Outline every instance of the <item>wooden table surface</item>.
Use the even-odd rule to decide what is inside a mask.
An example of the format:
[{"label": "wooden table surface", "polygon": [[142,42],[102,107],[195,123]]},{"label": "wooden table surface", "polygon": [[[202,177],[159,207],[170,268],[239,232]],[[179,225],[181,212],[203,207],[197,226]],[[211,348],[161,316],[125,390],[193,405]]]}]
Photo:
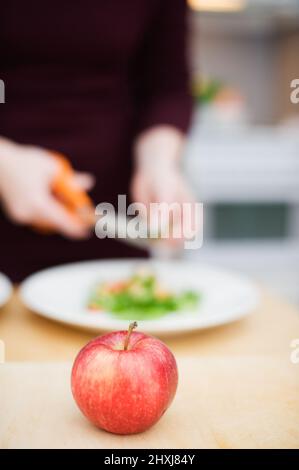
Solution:
[{"label": "wooden table surface", "polygon": [[130,436],[117,436],[97,429],[84,418],[75,404],[70,391],[70,363],[8,363],[0,366],[0,448],[106,448],[110,449],[127,448],[234,448],[299,448],[299,374],[294,373],[294,366],[280,359],[267,357],[215,357],[210,358],[186,357],[178,357],[178,365],[180,378],[177,392],[174,402],[158,423],[144,433]]},{"label": "wooden table surface", "polygon": [[83,418],[75,406],[70,393],[69,374],[71,363],[79,349],[94,335],[51,322],[30,312],[23,307],[16,293],[7,306],[0,310],[0,338],[6,345],[6,364],[0,365],[0,448],[34,447],[52,447],[156,448],[299,448],[299,364],[293,364],[290,359],[292,341],[299,338],[299,310],[263,290],[259,307],[247,318],[226,326],[176,337],[166,337],[164,340],[176,355],[179,364],[180,380],[177,396],[171,408],[155,426],[144,434],[126,437],[114,436],[95,429]]},{"label": "wooden table surface", "polygon": [[[266,292],[262,291],[260,304],[256,310],[245,319],[224,326],[177,336],[162,338],[176,355],[210,356],[237,355],[264,355],[271,356],[278,355],[282,358],[289,358],[291,350],[290,345],[292,340],[299,337],[299,313],[298,309],[275,297]],[[21,303],[16,293],[8,304],[0,310],[0,339],[5,342],[6,361],[64,361],[73,360],[79,349],[95,336],[94,334],[75,329],[50,321],[27,310]]]}]

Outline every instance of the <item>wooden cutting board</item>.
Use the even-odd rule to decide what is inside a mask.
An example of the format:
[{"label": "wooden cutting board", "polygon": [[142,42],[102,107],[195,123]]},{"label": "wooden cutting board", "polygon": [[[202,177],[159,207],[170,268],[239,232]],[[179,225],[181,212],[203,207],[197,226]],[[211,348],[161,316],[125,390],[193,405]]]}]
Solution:
[{"label": "wooden cutting board", "polygon": [[72,398],[70,388],[70,364],[60,363],[45,364],[31,363],[13,363],[0,365],[0,448],[7,448],[267,448],[299,448],[299,365],[290,364],[289,358],[271,358],[263,356],[249,357],[226,357],[201,358],[183,358],[179,360],[180,382],[176,398],[170,409],[154,427],[142,434],[131,436],[116,436],[100,430],[91,425],[79,412]]}]

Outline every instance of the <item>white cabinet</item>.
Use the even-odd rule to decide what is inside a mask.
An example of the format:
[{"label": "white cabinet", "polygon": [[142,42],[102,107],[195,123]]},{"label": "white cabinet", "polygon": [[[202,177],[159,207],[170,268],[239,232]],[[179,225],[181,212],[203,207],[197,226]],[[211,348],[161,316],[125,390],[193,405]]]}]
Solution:
[{"label": "white cabinet", "polygon": [[[250,128],[240,131],[220,132],[193,130],[189,140],[186,158],[186,171],[199,200],[204,203],[204,246],[197,252],[186,253],[187,257],[194,257],[202,262],[210,262],[246,272],[265,283],[288,298],[299,302],[299,132],[273,127]],[[222,211],[218,209],[224,208],[229,216],[228,223],[233,227],[222,227],[221,223],[225,225],[225,219],[217,220]],[[258,221],[258,225],[250,228],[246,237],[246,228],[247,216]],[[280,220],[275,222],[276,213]],[[283,227],[279,228],[279,223],[284,223]]]}]

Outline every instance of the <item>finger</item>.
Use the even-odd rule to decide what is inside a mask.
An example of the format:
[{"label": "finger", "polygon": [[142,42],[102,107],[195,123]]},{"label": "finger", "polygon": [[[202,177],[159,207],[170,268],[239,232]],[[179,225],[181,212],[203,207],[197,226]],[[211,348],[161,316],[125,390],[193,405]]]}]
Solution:
[{"label": "finger", "polygon": [[131,195],[133,202],[136,202],[140,204],[140,213],[141,217],[146,218],[147,218],[150,201],[150,196],[148,190],[147,185],[143,178],[136,177],[132,179],[131,188]]},{"label": "finger", "polygon": [[180,202],[175,194],[173,194],[168,198],[165,196],[162,200],[159,205],[160,220],[161,228],[161,232],[168,234],[168,239],[181,238],[181,234],[180,230],[182,214],[182,208]]},{"label": "finger", "polygon": [[202,228],[201,226],[202,222],[202,208],[200,204],[198,204],[193,193],[188,187],[182,186],[180,193],[180,199],[185,207],[184,207],[182,223],[183,225],[183,231],[185,238],[189,238],[196,235]]},{"label": "finger", "polygon": [[36,217],[41,222],[51,226],[59,232],[69,238],[79,239],[87,237],[90,232],[86,226],[79,218],[72,214],[64,208],[65,207],[53,198],[49,197],[44,199],[42,204]]},{"label": "finger", "polygon": [[94,175],[90,174],[91,173],[76,172],[71,182],[71,183],[74,187],[85,191],[89,191],[94,187],[95,183],[95,179]]}]

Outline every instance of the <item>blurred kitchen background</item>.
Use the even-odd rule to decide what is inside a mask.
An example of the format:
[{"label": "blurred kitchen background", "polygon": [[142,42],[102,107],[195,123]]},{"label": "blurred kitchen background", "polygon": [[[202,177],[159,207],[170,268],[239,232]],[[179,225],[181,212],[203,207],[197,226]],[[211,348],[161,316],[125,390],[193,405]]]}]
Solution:
[{"label": "blurred kitchen background", "polygon": [[239,270],[248,274],[290,300],[299,303],[299,106],[290,102],[291,81],[299,77],[299,0],[187,0],[190,8],[190,57],[193,79],[193,92],[197,104],[187,150],[187,171],[200,201],[205,202],[204,247],[197,251],[188,251],[187,257]]}]

